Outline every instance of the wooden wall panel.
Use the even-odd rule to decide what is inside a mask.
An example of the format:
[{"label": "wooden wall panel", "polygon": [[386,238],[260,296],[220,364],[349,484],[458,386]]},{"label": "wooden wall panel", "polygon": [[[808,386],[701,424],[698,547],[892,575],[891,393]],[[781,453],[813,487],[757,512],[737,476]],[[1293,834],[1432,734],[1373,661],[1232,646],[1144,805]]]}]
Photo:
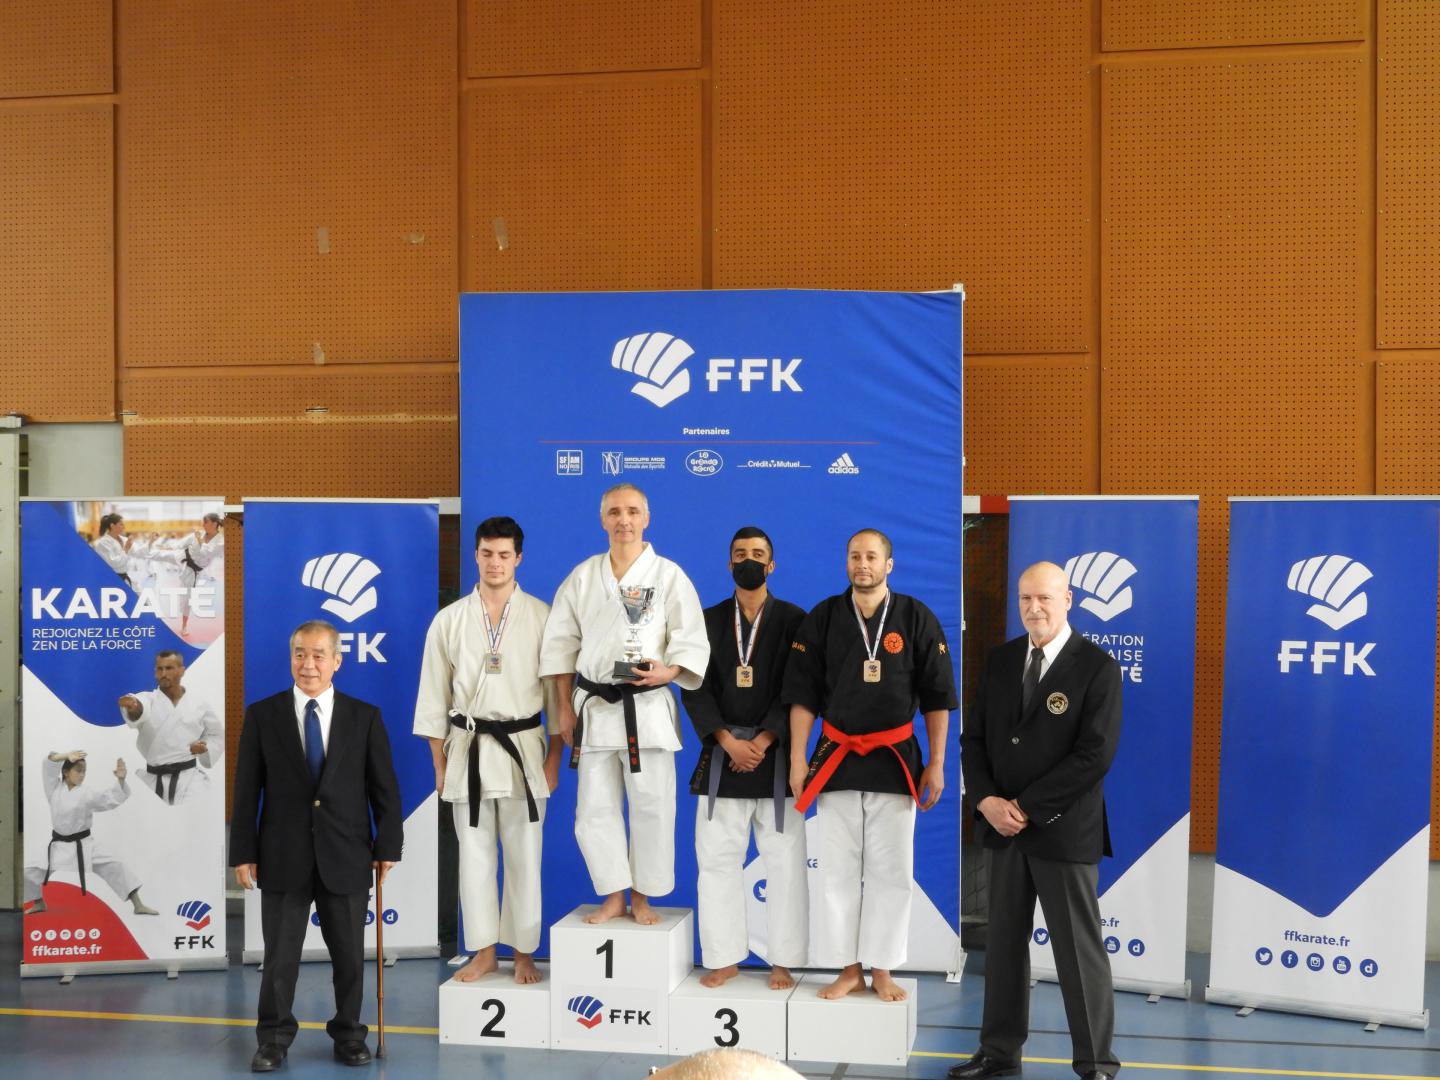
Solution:
[{"label": "wooden wall panel", "polygon": [[472,77],[534,75],[695,68],[701,63],[701,13],[699,0],[608,0],[604,3],[567,0],[467,0],[467,74]]},{"label": "wooden wall panel", "polygon": [[456,356],[456,10],[451,0],[328,0],[296,4],[282,0],[216,5],[177,0],[120,0],[120,62],[124,78],[120,133],[121,359],[126,367],[289,363],[454,360]]},{"label": "wooden wall panel", "polygon": [[112,49],[112,0],[5,0],[0,5],[0,98],[104,94],[114,89],[114,69]]},{"label": "wooden wall panel", "polygon": [[1440,347],[1440,5],[1431,0],[1380,0],[1377,108],[1377,140],[1378,162],[1377,345],[1381,348]]},{"label": "wooden wall panel", "polygon": [[114,417],[113,109],[110,105],[27,106],[0,109],[0,413],[14,411],[40,421],[106,420]]},{"label": "wooden wall panel", "polygon": [[803,287],[925,290],[967,285],[966,353],[1080,353],[1089,346],[1088,191],[1094,174],[1087,133],[1092,97],[1088,58],[1089,17],[1085,0],[947,0],[761,3],[751,0],[714,0],[714,284],[718,287]]},{"label": "wooden wall panel", "polygon": [[430,497],[458,492],[457,376],[451,365],[411,365],[382,368],[321,369],[130,373],[122,382],[122,405],[125,411],[125,489],[152,491],[220,490],[232,501],[243,496],[348,497]]},{"label": "wooden wall panel", "polygon": [[701,92],[699,79],[687,74],[477,84],[465,90],[465,291],[538,291],[699,288],[702,284],[701,185]]},{"label": "wooden wall panel", "polygon": [[1066,357],[1029,357],[1022,359],[967,358],[964,367],[965,492],[1001,494],[1079,494],[1094,491],[1096,434],[1093,407],[1096,373],[1093,363]]},{"label": "wooden wall panel", "polygon": [[1363,0],[1102,0],[1102,49],[1107,51],[1326,42],[1363,40],[1366,36],[1366,8]]}]

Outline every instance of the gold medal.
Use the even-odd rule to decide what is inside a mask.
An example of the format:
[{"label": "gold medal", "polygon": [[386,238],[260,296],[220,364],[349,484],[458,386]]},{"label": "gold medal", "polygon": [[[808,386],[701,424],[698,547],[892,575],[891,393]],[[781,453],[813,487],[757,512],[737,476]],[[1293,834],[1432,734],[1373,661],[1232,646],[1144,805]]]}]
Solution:
[{"label": "gold medal", "polygon": [[487,674],[497,675],[501,673],[502,669],[501,656],[497,653],[491,653],[487,655],[486,664],[486,670]]},{"label": "gold medal", "polygon": [[870,659],[864,662],[863,667],[863,678],[866,683],[879,683],[881,680],[881,664],[880,660]]},{"label": "gold medal", "polygon": [[754,684],[754,675],[752,666],[743,664],[736,667],[736,685],[740,688],[751,688]]}]

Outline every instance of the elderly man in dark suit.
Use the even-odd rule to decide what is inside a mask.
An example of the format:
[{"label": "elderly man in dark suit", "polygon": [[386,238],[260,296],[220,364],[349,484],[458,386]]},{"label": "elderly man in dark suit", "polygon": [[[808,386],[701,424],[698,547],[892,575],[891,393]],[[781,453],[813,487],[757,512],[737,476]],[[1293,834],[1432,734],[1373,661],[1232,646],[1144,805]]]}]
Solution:
[{"label": "elderly man in dark suit", "polygon": [[1086,1080],[1112,1078],[1121,1066],[1113,1052],[1113,991],[1108,959],[1101,937],[1097,889],[1099,859],[1111,854],[1102,783],[1117,750],[1121,724],[1121,675],[1114,659],[1068,626],[1071,595],[1063,569],[1046,561],[1029,567],[1019,578],[1020,611],[1027,633],[991,651],[961,737],[963,776],[977,809],[977,833],[992,851],[985,998],[979,1049],[972,1058],[948,1070],[949,1080],[977,1080],[1020,1073],[1021,1048],[1028,1035],[1029,943],[1037,895],[1044,913],[1072,1039],[1073,1069]]},{"label": "elderly man in dark suit", "polygon": [[264,964],[258,1005],[257,1048],[251,1070],[266,1073],[282,1065],[299,1027],[291,1008],[312,901],[333,965],[336,1014],[327,1024],[336,1059],[347,1065],[367,1065],[372,1059],[359,1018],[363,988],[365,914],[373,872],[381,881],[401,856],[403,811],[386,732],[378,708],[335,690],[331,682],[341,663],[338,632],[331,624],[317,620],[300,625],[290,639],[293,687],[247,707],[237,756],[229,857],[243,888],[261,887]]}]

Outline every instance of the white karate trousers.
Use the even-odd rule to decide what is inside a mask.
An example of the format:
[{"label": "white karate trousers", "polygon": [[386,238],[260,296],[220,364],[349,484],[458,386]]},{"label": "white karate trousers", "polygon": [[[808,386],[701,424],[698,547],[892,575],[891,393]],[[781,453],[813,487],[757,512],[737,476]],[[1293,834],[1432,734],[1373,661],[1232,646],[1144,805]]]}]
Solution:
[{"label": "white karate trousers", "polygon": [[[676,808],[674,752],[656,749],[640,749],[641,772],[631,773],[625,750],[585,750],[578,764],[575,835],[597,895],[602,897],[631,888],[650,898],[667,895],[674,889],[674,835]],[[627,808],[629,824],[628,844],[626,832]]]},{"label": "white karate trousers", "polygon": [[816,954],[810,958],[811,965],[839,969],[858,962],[867,968],[894,969],[906,960],[912,898],[914,833],[916,805],[911,795],[854,791],[821,792],[818,798],[818,865],[821,890]]},{"label": "white karate trousers", "polygon": [[[458,842],[458,884],[466,948],[474,952],[500,942],[528,955],[538,949],[542,922],[541,899],[541,868],[543,827],[548,799],[536,799],[539,821],[529,821],[527,802],[522,796],[481,800],[477,827],[470,827],[469,801],[451,803]],[[504,867],[503,898],[497,883],[497,840]]]},{"label": "white karate trousers", "polygon": [[[83,840],[87,892],[94,893],[96,879],[103,880],[119,898],[126,899],[143,883],[122,861],[97,850],[91,837]],[[74,842],[54,841],[50,849],[50,877],[53,882],[63,873],[67,882],[78,887],[80,883]],[[42,898],[42,888],[46,875],[46,867],[42,865],[24,867],[23,902],[27,904]]]}]

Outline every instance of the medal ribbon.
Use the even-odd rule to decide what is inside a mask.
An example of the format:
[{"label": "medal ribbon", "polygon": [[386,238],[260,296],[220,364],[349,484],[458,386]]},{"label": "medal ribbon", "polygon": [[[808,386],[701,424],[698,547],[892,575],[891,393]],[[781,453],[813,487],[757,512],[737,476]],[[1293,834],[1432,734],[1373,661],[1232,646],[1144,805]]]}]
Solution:
[{"label": "medal ribbon", "polygon": [[751,667],[751,658],[758,635],[758,631],[766,605],[763,603],[752,624],[748,645],[742,641],[742,625],[740,604],[737,597],[735,601],[734,620],[734,626],[737,654],[740,659],[740,667]]},{"label": "medal ribbon", "polygon": [[499,654],[499,647],[508,621],[513,593],[512,589],[511,598],[507,598],[498,627],[493,629],[488,613],[488,607],[482,597],[481,604],[485,630],[489,643],[489,656],[495,656]]},{"label": "medal ribbon", "polygon": [[869,637],[865,620],[862,616],[852,594],[852,609],[856,616],[868,660],[874,663],[882,637],[890,603],[893,594],[888,592],[878,625],[875,641],[872,643]]}]

